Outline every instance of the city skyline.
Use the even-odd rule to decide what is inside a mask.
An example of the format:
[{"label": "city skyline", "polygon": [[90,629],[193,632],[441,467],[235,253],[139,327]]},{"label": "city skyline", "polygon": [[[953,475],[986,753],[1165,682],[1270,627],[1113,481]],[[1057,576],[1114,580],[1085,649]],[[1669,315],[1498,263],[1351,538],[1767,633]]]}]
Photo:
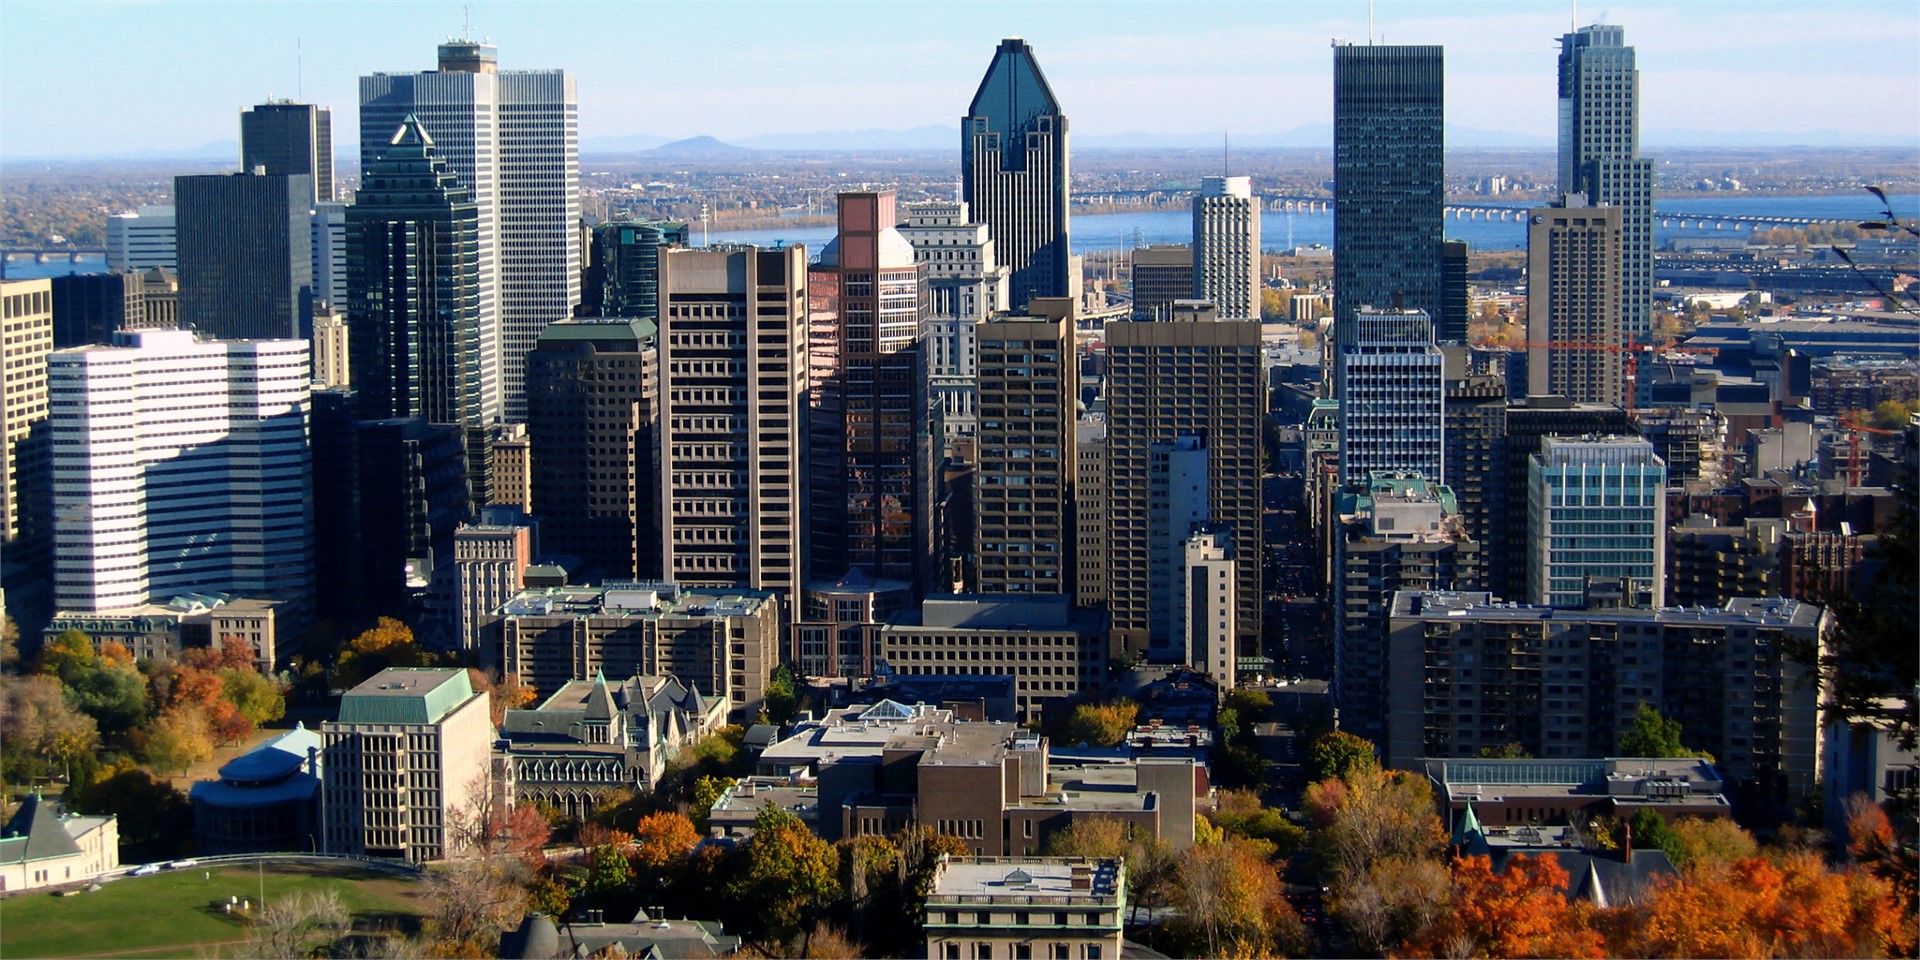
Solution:
[{"label": "city skyline", "polygon": [[[565,69],[580,76],[583,143],[712,135],[723,140],[832,131],[958,127],[958,100],[977,82],[979,48],[1006,36],[1023,36],[1040,52],[1086,146],[1125,135],[1178,140],[1225,130],[1248,141],[1330,123],[1331,39],[1367,42],[1368,5],[1356,1],[1335,5],[1183,5],[1177,18],[1162,4],[1122,4],[1128,16],[1090,19],[1082,5],[914,6],[884,41],[844,30],[860,5],[766,6],[755,19],[769,28],[735,44],[708,43],[738,14],[686,5],[572,7],[582,16],[554,19],[530,4],[475,5],[465,31],[500,46],[503,69]],[[1920,44],[1920,10],[1872,1],[1842,4],[1672,5],[1622,2],[1578,13],[1568,3],[1378,4],[1372,18],[1375,43],[1438,43],[1458,50],[1447,64],[1448,115],[1460,129],[1518,145],[1552,146],[1557,111],[1551,79],[1560,38],[1572,25],[1605,22],[1626,27],[1648,81],[1641,113],[1649,147],[1674,143],[1679,130],[1704,143],[1789,133],[1817,142],[1906,143],[1920,137],[1920,110],[1887,109],[1889,104],[1920,104],[1920,69],[1889,73],[1865,53]],[[388,29],[366,32],[353,4],[18,4],[10,5],[0,48],[0,154],[7,157],[108,156],[198,149],[238,139],[237,110],[270,94],[329,106],[339,129],[357,128],[353,79],[366,72],[430,70],[429,45],[464,31],[460,4],[381,6]],[[598,15],[613,27],[628,16],[684,68],[632,72],[630,47],[580,45],[578,25]],[[86,73],[73,73],[55,37],[88,30],[96,52]],[[160,70],[137,50],[172,45],[210,53]],[[146,122],[157,105],[178,119],[160,130]],[[138,145],[122,137],[126,129],[144,130]],[[1222,96],[1237,88],[1260,96]],[[829,42],[839,54],[816,55]]]}]

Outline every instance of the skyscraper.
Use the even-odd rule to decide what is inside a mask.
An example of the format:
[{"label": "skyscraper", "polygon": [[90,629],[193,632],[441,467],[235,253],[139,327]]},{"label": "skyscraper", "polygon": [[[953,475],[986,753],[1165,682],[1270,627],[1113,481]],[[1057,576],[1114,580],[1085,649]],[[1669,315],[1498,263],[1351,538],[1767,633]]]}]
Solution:
[{"label": "skyscraper", "polygon": [[1620,580],[1633,589],[1649,591],[1653,604],[1663,603],[1665,590],[1666,516],[1666,469],[1647,441],[1636,437],[1547,437],[1529,461],[1527,572],[1527,603],[1581,607],[1592,579]]},{"label": "skyscraper", "polygon": [[830,323],[814,322],[808,344],[810,356],[831,355],[811,364],[810,395],[826,401],[828,414],[815,421],[809,441],[814,495],[807,537],[810,577],[834,580],[857,568],[870,578],[927,584],[932,576],[932,458],[924,356],[920,339],[926,300],[924,274],[913,247],[896,228],[896,198],[893,191],[840,193],[837,233],[810,274],[836,273]]},{"label": "skyscraper", "polygon": [[979,425],[973,549],[978,592],[1067,594],[1075,583],[1072,559],[1075,531],[1072,518],[1077,387],[1077,365],[1074,350],[1074,302],[1066,298],[1042,298],[1030,302],[1027,311],[996,316],[979,326]]},{"label": "skyscraper", "polygon": [[1529,395],[1554,394],[1579,402],[1622,404],[1625,392],[1621,322],[1621,208],[1588,205],[1577,195],[1564,198],[1554,206],[1534,209],[1529,213],[1527,326]]},{"label": "skyscraper", "polygon": [[1362,308],[1423,310],[1431,317],[1442,316],[1441,273],[1444,198],[1443,55],[1441,46],[1337,45],[1335,52],[1334,336],[1337,346],[1352,342],[1354,320]]},{"label": "skyscraper", "polygon": [[1591,204],[1618,207],[1621,211],[1621,263],[1622,331],[1625,336],[1644,342],[1651,332],[1654,164],[1639,156],[1638,94],[1639,82],[1634,49],[1624,43],[1624,28],[1613,25],[1592,25],[1562,36],[1558,78],[1559,114],[1559,194],[1583,194]]},{"label": "skyscraper", "polygon": [[688,245],[688,224],[670,221],[612,220],[593,225],[589,260],[582,283],[581,315],[642,319],[657,323],[660,318],[659,283],[660,261],[665,248]]},{"label": "skyscraper", "polygon": [[1260,315],[1260,204],[1252,195],[1249,177],[1203,177],[1200,191],[1193,201],[1193,298],[1215,302],[1223,319],[1257,319]]},{"label": "skyscraper", "polygon": [[176,176],[175,187],[181,323],[217,340],[303,338],[310,336],[312,287],[310,176],[238,173],[230,175]]},{"label": "skyscraper", "polygon": [[1010,267],[1009,302],[1014,311],[1025,309],[1032,298],[1075,296],[1078,285],[1072,274],[1069,229],[1068,123],[1026,41],[1016,38],[1003,39],[962,123],[962,153],[963,199],[990,229],[999,259]]},{"label": "skyscraper", "polygon": [[241,169],[248,173],[260,167],[267,174],[306,175],[312,178],[313,192],[312,201],[332,201],[334,197],[331,110],[316,105],[282,100],[257,105],[241,113]]},{"label": "skyscraper", "polygon": [[368,168],[406,117],[416,116],[450,169],[479,209],[482,299],[494,299],[501,328],[501,385],[506,418],[517,422],[525,420],[524,361],[545,325],[569,316],[579,297],[580,248],[578,182],[577,96],[572,76],[557,70],[499,72],[495,47],[461,39],[440,45],[438,70],[409,74],[374,74],[360,79],[362,169]]},{"label": "skyscraper", "polygon": [[106,267],[110,271],[161,269],[177,273],[177,244],[176,207],[172,205],[140,205],[135,211],[120,213],[107,218],[106,233]]},{"label": "skyscraper", "polygon": [[746,247],[666,250],[661,265],[660,361],[662,376],[660,423],[661,548],[664,577],[687,586],[731,587],[782,592],[791,605],[804,583],[801,531],[805,445],[803,408],[807,387],[807,252],[801,245],[775,250]]},{"label": "skyscraper", "polygon": [[925,266],[929,300],[921,345],[927,357],[930,405],[937,414],[945,438],[972,437],[977,428],[977,324],[987,317],[1008,309],[1007,292],[1008,268],[998,261],[988,225],[972,221],[967,203],[956,201],[930,201],[903,205],[904,220],[897,229],[914,247],[916,260]]},{"label": "skyscraper", "polygon": [[[1199,521],[1230,539],[1236,557],[1258,557],[1261,545],[1259,486],[1262,399],[1259,323],[1218,319],[1215,310],[1181,310],[1173,320],[1112,322],[1107,325],[1107,442],[1109,619],[1112,636],[1133,653],[1150,652],[1171,662],[1185,660],[1178,648],[1174,620],[1184,546]],[[1258,563],[1237,562],[1236,623],[1242,644],[1256,649],[1261,617]],[[1194,464],[1199,489],[1186,505],[1174,493],[1190,485],[1172,481],[1175,464]]]},{"label": "skyscraper", "polygon": [[1131,292],[1133,303],[1131,318],[1135,320],[1168,320],[1173,301],[1192,298],[1195,282],[1195,264],[1198,257],[1188,245],[1164,244],[1136,248],[1131,253]]},{"label": "skyscraper", "polygon": [[660,373],[656,326],[649,320],[619,318],[569,320],[546,327],[528,362],[530,460],[533,509],[540,517],[542,549],[575,557],[607,579],[660,578],[659,516],[661,479],[658,448]]},{"label": "skyscraper", "polygon": [[30,533],[31,509],[23,507],[22,500],[32,501],[32,486],[48,477],[44,443],[36,442],[36,427],[49,417],[47,361],[54,344],[53,280],[39,279],[0,281],[0,343],[4,343],[7,373],[0,381],[0,481],[0,543],[7,548],[10,560],[20,538]]},{"label": "skyscraper", "polygon": [[477,431],[499,420],[502,410],[499,331],[492,305],[481,298],[478,208],[437,153],[434,141],[417,120],[410,118],[389,134],[389,145],[366,166],[355,202],[349,210],[347,251],[350,378],[358,398],[361,420],[416,416]]},{"label": "skyscraper", "polygon": [[1339,394],[1341,475],[1345,484],[1364,484],[1378,471],[1414,475],[1437,484],[1444,483],[1444,357],[1434,343],[1432,321],[1424,311],[1364,312],[1358,315],[1349,338],[1337,343],[1336,371],[1345,389]]},{"label": "skyscraper", "polygon": [[190,331],[121,332],[114,347],[89,346],[53,352],[47,363],[52,405],[55,599],[61,610],[88,611],[128,607],[189,592],[231,592],[306,605],[314,578],[308,419],[310,362],[305,341],[197,341]]}]

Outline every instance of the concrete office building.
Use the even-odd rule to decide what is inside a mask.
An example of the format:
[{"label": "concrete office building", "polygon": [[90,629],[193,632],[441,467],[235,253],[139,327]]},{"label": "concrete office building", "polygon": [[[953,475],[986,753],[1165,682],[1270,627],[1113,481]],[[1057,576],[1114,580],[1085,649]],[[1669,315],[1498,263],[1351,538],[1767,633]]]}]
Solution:
[{"label": "concrete office building", "polygon": [[524,513],[532,513],[532,472],[531,443],[526,424],[503,424],[494,430],[489,443],[492,475],[489,505],[515,508]]},{"label": "concrete office building", "polygon": [[1067,298],[1039,298],[1030,303],[1029,315],[1003,314],[978,325],[980,424],[975,495],[974,588],[981,593],[1063,594],[1072,587],[1074,446],[1078,373],[1075,351],[1075,304]]},{"label": "concrete office building", "polygon": [[1073,269],[1069,239],[1070,188],[1067,120],[1026,42],[1017,38],[1002,40],[961,124],[961,169],[964,200],[978,219],[989,226],[998,259],[1010,268],[1008,301],[1012,310],[1030,310],[1029,301],[1039,297],[1077,298],[1079,283]]},{"label": "concrete office building", "polygon": [[1563,197],[1557,205],[1533,209],[1528,216],[1528,260],[1527,338],[1530,343],[1527,370],[1529,395],[1553,394],[1581,402],[1622,404],[1625,394],[1621,306],[1621,209],[1589,205],[1578,195]]},{"label": "concrete office building", "polygon": [[309,202],[330,202],[334,200],[331,110],[317,105],[281,100],[256,105],[241,113],[241,168],[244,172],[259,169],[268,174],[285,175],[305,175],[311,178],[313,193]]},{"label": "concrete office building", "polygon": [[166,268],[155,266],[146,269],[140,276],[143,314],[139,329],[176,329],[179,324],[179,285],[176,277]]},{"label": "concrete office building", "polygon": [[1074,609],[1065,595],[986,596],[965,594],[927,598],[917,610],[904,611],[879,631],[878,652],[897,676],[1001,674],[1015,678],[1015,709],[1026,719],[1038,719],[1048,704],[1060,708],[1101,686],[1106,668],[1107,647],[1098,610]]},{"label": "concrete office building", "polygon": [[[807,519],[806,562],[811,576],[834,580],[857,568],[873,579],[903,580],[927,590],[934,581],[933,452],[926,386],[926,360],[921,338],[926,300],[922,267],[911,244],[897,231],[894,191],[842,192],[838,198],[838,232],[809,272],[808,436],[811,508]],[[815,278],[833,293],[824,298],[812,294]]]},{"label": "concrete office building", "polygon": [[1527,602],[1557,606],[1581,606],[1591,580],[1619,580],[1635,592],[1645,592],[1655,605],[1665,602],[1667,509],[1665,467],[1644,439],[1619,437],[1589,438],[1547,437],[1529,462],[1527,573]]},{"label": "concrete office building", "polygon": [[1215,679],[1223,693],[1236,685],[1238,653],[1236,557],[1230,533],[1204,529],[1194,532],[1184,543],[1179,587],[1174,590],[1173,648],[1182,652],[1185,663]]},{"label": "concrete office building", "polygon": [[342,699],[337,720],[321,724],[325,852],[423,863],[460,856],[466,852],[455,825],[459,817],[472,817],[493,800],[491,747],[494,733],[490,718],[488,692],[473,690],[465,668],[389,668],[351,689]]},{"label": "concrete office building", "polygon": [[1821,773],[1820,683],[1788,651],[1797,645],[1817,646],[1831,627],[1831,617],[1819,607],[1786,599],[1736,599],[1720,609],[1636,608],[1573,610],[1494,602],[1486,592],[1400,592],[1393,596],[1389,621],[1388,735],[1380,741],[1387,765],[1406,768],[1425,758],[1468,758],[1516,742],[1530,755],[1545,759],[1588,758],[1612,753],[1642,702],[1681,724],[1688,747],[1709,752],[1734,788],[1727,792],[1777,812],[1815,792]]},{"label": "concrete office building", "polygon": [[[1238,557],[1259,556],[1262,537],[1259,520],[1260,419],[1263,408],[1259,324],[1218,319],[1212,306],[1181,300],[1166,322],[1121,321],[1107,324],[1107,453],[1110,602],[1110,627],[1116,642],[1130,652],[1163,655],[1168,662],[1186,662],[1174,635],[1172,614],[1186,539],[1202,520],[1230,536]],[[1236,624],[1242,646],[1257,646],[1260,622],[1258,564],[1239,563]],[[1170,471],[1175,461],[1199,471],[1186,483],[1174,483]]]},{"label": "concrete office building", "polygon": [[1413,475],[1378,472],[1364,485],[1349,486],[1336,497],[1332,589],[1335,650],[1333,692],[1343,728],[1378,742],[1385,732],[1392,665],[1387,655],[1387,610],[1395,591],[1474,589],[1478,584],[1480,546],[1468,537],[1452,490]]},{"label": "concrete office building", "polygon": [[1110,540],[1107,427],[1103,421],[1083,420],[1076,424],[1076,444],[1074,490],[1075,504],[1075,579],[1072,595],[1074,605],[1082,607],[1104,607],[1110,600]]},{"label": "concrete office building", "polygon": [[348,212],[348,321],[351,327],[352,381],[362,420],[420,416],[433,423],[457,425],[468,433],[470,480],[481,503],[486,501],[486,428],[500,420],[504,405],[500,375],[502,340],[497,315],[482,294],[477,205],[469,197],[421,124],[411,117],[390,133],[386,147],[364,168],[355,202]]},{"label": "concrete office building", "polygon": [[876,639],[878,630],[902,611],[912,607],[920,585],[898,580],[873,580],[857,567],[836,580],[816,580],[803,590],[799,610],[795,612],[785,661],[808,677],[871,678],[881,662]]},{"label": "concrete office building", "polygon": [[666,251],[662,265],[660,345],[660,551],[664,576],[685,586],[775,591],[790,605],[805,582],[800,528],[806,451],[803,412],[808,382],[807,272],[804,246],[768,250],[748,247]]},{"label": "concrete office building", "polygon": [[492,614],[525,589],[525,574],[536,549],[534,520],[511,507],[485,507],[473,521],[460,524],[453,537],[453,561],[458,581],[457,644],[462,653],[473,653],[483,660],[494,656],[486,641],[486,626]]},{"label": "concrete office building", "polygon": [[1118,859],[1014,857],[945,858],[936,869],[925,907],[926,957],[944,960],[1043,957],[1078,960],[1112,960],[1121,956],[1126,911],[1124,862]]},{"label": "concrete office building", "polygon": [[1533,396],[1507,402],[1504,414],[1504,436],[1495,447],[1492,484],[1485,493],[1495,505],[1487,514],[1490,536],[1487,545],[1487,588],[1503,599],[1519,600],[1527,597],[1529,524],[1521,505],[1527,502],[1531,456],[1539,452],[1545,437],[1632,436],[1634,432],[1625,410],[1610,404],[1583,404],[1552,396]]},{"label": "concrete office building", "polygon": [[1249,177],[1202,177],[1200,191],[1193,200],[1192,298],[1214,302],[1222,317],[1230,319],[1258,319],[1260,315],[1260,203],[1252,195]]},{"label": "concrete office building", "polygon": [[1562,36],[1558,67],[1559,137],[1558,149],[1558,193],[1584,195],[1591,203],[1620,209],[1621,334],[1643,343],[1650,337],[1652,316],[1654,163],[1639,156],[1639,78],[1633,48],[1624,44],[1624,29],[1616,25],[1591,25]]},{"label": "concrete office building", "polygon": [[[1441,271],[1444,196],[1443,53],[1442,47],[1340,44],[1334,47],[1335,228],[1334,273],[1339,280],[1335,290],[1334,341],[1339,350],[1355,342],[1357,317],[1366,306],[1424,311],[1430,318],[1442,316]],[[1343,397],[1341,372],[1336,368],[1335,397]]]},{"label": "concrete office building", "polygon": [[172,205],[141,205],[131,212],[125,212],[108,217],[106,228],[106,266],[109,271],[144,270],[158,268],[177,273],[176,207]]},{"label": "concrete office building", "polygon": [[360,78],[360,154],[362,170],[369,168],[407,116],[415,116],[436,145],[436,151],[477,206],[482,300],[494,303],[501,330],[501,387],[507,420],[525,422],[524,361],[545,325],[569,316],[580,297],[581,247],[576,89],[573,76],[558,70],[500,71],[494,46],[461,38],[439,45],[437,70],[394,74],[378,73]]},{"label": "concrete office building", "polygon": [[312,471],[307,436],[311,370],[305,341],[196,341],[188,331],[123,332],[113,347],[84,347],[54,352],[47,361],[52,433],[55,602],[61,610],[82,611],[123,608],[187,593],[214,591],[289,602],[304,617],[313,587]]},{"label": "concrete office building", "polygon": [[44,499],[37,504],[43,516],[34,517],[35,498],[46,494],[51,475],[45,427],[37,427],[49,418],[48,359],[54,343],[54,298],[52,280],[46,279],[0,281],[0,343],[6,358],[4,379],[0,379],[0,466],[0,544],[4,544],[8,561],[44,558],[44,542],[38,550],[30,544],[47,535]]},{"label": "concrete office building", "polygon": [[345,316],[334,308],[323,304],[316,304],[314,315],[314,328],[311,340],[312,354],[312,373],[315,389],[351,388],[350,332]]},{"label": "concrete office building", "polygon": [[1197,256],[1193,248],[1183,244],[1165,244],[1137,248],[1131,252],[1131,290],[1133,299],[1132,320],[1143,321],[1168,319],[1173,301],[1192,298],[1195,285],[1195,263]]},{"label": "concrete office building", "polygon": [[1505,441],[1507,396],[1506,380],[1498,375],[1454,374],[1451,348],[1443,348],[1449,355],[1449,369],[1444,388],[1444,465],[1446,485],[1454,491],[1467,535],[1485,548],[1491,545],[1494,516],[1505,509],[1500,499],[1505,476],[1500,451]]},{"label": "concrete office building", "polygon": [[1009,309],[1007,293],[1009,269],[998,261],[988,225],[971,220],[971,207],[961,201],[929,201],[902,205],[903,220],[897,230],[913,247],[916,259],[926,270],[927,306],[922,342],[928,365],[929,403],[939,419],[944,440],[973,436],[977,429],[977,325],[986,318]]},{"label": "concrete office building", "polygon": [[578,558],[584,569],[611,580],[658,576],[661,570],[659,509],[662,487],[656,443],[660,417],[660,362],[657,330],[651,321],[620,318],[582,318],[548,325],[527,361],[528,425],[532,512],[541,517],[542,550]]},{"label": "concrete office building", "polygon": [[1366,483],[1376,471],[1417,474],[1436,483],[1445,483],[1443,356],[1435,344],[1430,316],[1423,311],[1382,312],[1363,308],[1354,319],[1347,337],[1337,341],[1336,367],[1340,375],[1340,458],[1343,483]]},{"label": "concrete office building", "polygon": [[181,318],[184,324],[213,339],[305,339],[311,334],[312,262],[310,213],[312,185],[308,175],[241,174],[181,176],[175,178]]},{"label": "concrete office building", "polygon": [[494,629],[499,639],[497,664],[545,697],[571,681],[597,676],[670,675],[708,695],[723,698],[734,721],[750,720],[763,706],[766,687],[780,656],[783,614],[779,598],[767,591],[686,589],[671,583],[611,582],[601,587],[555,587],[524,590],[497,611]]}]

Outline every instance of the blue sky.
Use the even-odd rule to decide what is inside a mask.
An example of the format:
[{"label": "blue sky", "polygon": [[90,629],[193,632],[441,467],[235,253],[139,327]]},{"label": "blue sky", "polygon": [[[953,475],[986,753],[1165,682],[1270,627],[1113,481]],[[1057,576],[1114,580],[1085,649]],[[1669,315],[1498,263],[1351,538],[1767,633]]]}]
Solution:
[{"label": "blue sky", "polygon": [[[503,69],[564,67],[578,76],[582,137],[775,134],[956,124],[1000,36],[1019,35],[1031,41],[1078,134],[1274,133],[1331,120],[1331,37],[1365,41],[1369,8],[1363,0],[1308,2],[1186,2],[516,3],[470,0],[472,32],[497,44]],[[354,131],[356,78],[365,72],[430,69],[436,43],[462,30],[462,3],[46,2],[0,1],[0,156],[92,155],[178,149],[237,138],[237,110],[266,97],[296,94],[295,41],[304,52],[303,98],[333,107],[337,131]],[[1920,5],[1913,2],[1589,2],[1578,5],[1579,22],[1621,23],[1640,57],[1643,131],[1783,133],[1828,130],[1874,142],[1920,142]],[[1373,15],[1377,40],[1447,46],[1448,122],[1461,127],[1551,138],[1554,126],[1553,64],[1572,11],[1567,2],[1381,2]]]}]

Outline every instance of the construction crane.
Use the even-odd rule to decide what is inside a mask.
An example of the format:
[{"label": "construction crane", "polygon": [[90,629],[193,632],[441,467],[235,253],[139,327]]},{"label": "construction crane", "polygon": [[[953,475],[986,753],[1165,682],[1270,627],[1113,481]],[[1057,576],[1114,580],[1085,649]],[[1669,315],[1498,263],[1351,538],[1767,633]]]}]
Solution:
[{"label": "construction crane", "polygon": [[1859,421],[1857,412],[1853,418],[1841,420],[1841,426],[1848,431],[1848,458],[1847,479],[1849,488],[1862,486],[1862,466],[1860,460],[1860,434],[1865,433],[1891,437],[1902,436],[1899,432],[1867,426]]}]

